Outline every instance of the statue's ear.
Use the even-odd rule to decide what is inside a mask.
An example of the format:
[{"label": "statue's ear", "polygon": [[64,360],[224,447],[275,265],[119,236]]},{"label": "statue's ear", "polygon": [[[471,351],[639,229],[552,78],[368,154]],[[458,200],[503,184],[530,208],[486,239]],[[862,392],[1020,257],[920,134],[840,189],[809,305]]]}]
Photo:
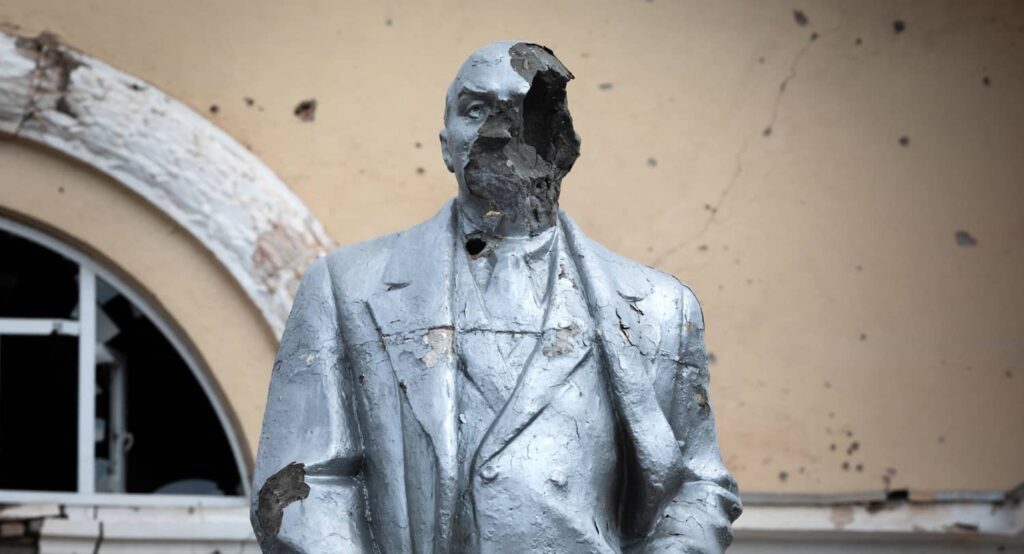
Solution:
[{"label": "statue's ear", "polygon": [[442,129],[439,134],[441,148],[443,160],[449,172],[454,173],[454,167],[451,154],[448,147],[447,129]]}]

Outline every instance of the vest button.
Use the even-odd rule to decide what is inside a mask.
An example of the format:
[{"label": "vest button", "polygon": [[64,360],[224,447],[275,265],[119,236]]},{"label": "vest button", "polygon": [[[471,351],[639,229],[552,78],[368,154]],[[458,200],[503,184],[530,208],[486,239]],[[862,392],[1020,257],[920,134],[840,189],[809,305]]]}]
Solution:
[{"label": "vest button", "polygon": [[498,471],[494,466],[490,464],[486,464],[479,473],[481,478],[485,482],[493,482],[498,475]]}]

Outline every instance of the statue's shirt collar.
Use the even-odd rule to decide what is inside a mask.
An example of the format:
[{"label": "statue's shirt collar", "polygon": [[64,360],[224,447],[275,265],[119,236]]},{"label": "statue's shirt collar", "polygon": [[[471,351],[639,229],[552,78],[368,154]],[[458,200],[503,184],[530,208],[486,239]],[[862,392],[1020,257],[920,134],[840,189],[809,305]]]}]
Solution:
[{"label": "statue's shirt collar", "polygon": [[[475,282],[481,294],[485,297],[509,292],[499,292],[494,289],[509,289],[517,292],[518,298],[505,298],[506,303],[526,302],[521,307],[528,309],[531,305],[540,308],[547,298],[551,257],[557,255],[556,247],[559,228],[557,224],[534,236],[522,237],[498,237],[485,235],[471,225],[469,218],[462,217],[460,212],[458,226],[467,260]],[[482,241],[483,245],[471,242]]]}]

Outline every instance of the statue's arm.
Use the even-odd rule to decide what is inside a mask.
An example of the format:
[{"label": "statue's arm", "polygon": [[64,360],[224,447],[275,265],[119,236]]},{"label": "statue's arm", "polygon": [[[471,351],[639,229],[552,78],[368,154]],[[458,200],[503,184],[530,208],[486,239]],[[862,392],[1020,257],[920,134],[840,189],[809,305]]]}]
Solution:
[{"label": "statue's arm", "polygon": [[362,452],[352,414],[350,373],[346,365],[333,288],[325,257],[311,266],[303,278],[284,332],[273,369],[254,475],[251,520],[263,552],[362,552],[368,539],[363,512],[362,482],[359,475]]},{"label": "statue's arm", "polygon": [[743,512],[735,481],[722,462],[708,390],[709,376],[704,336],[704,324],[700,305],[690,289],[683,285],[681,297],[680,347],[676,367],[672,402],[668,417],[676,437],[680,442],[686,470],[684,485],[668,507],[644,549],[644,553],[722,553],[732,541],[731,523]]}]

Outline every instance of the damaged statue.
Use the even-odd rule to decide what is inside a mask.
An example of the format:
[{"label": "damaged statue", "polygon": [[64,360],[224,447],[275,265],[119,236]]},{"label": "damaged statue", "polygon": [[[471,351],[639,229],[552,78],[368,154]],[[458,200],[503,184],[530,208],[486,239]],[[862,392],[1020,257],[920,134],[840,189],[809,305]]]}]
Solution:
[{"label": "damaged statue", "polygon": [[710,401],[701,309],[692,291],[671,276],[615,255],[586,237],[558,205],[561,182],[578,157],[580,144],[568,109],[565,86],[573,76],[549,49],[535,44],[513,41],[491,44],[470,55],[448,90],[440,140],[443,160],[458,182],[458,195],[428,221],[405,231],[337,250],[313,263],[303,278],[274,365],[254,478],[251,521],[264,552],[426,553],[511,552],[587,553],[722,552],[731,541],[731,525],[742,510],[735,483],[720,457]]}]

